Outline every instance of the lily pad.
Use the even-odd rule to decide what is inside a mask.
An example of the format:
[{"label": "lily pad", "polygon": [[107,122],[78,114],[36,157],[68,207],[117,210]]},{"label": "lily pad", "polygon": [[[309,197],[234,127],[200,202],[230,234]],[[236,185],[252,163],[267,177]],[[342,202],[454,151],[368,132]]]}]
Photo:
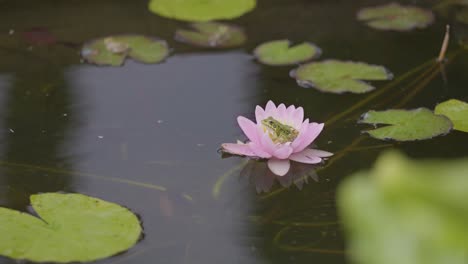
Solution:
[{"label": "lily pad", "polygon": [[20,260],[24,259],[37,262],[86,262],[106,258],[128,249],[134,245],[140,237],[142,229],[138,218],[129,210],[116,204],[79,194],[45,193],[31,196],[31,203],[38,217],[6,208],[0,208],[0,255]]},{"label": "lily pad", "polygon": [[201,22],[206,21],[226,19],[233,19],[239,17],[255,8],[256,4],[256,0],[176,0],[151,0],[149,3],[149,8],[152,12],[164,17],[187,21],[196,21]]},{"label": "lily pad", "polygon": [[434,16],[432,11],[413,6],[403,6],[397,3],[392,3],[380,6],[364,8],[359,11],[357,15],[357,19],[366,22],[369,27],[381,30],[385,30],[408,31],[417,28],[424,28],[434,22]]},{"label": "lily pad", "polygon": [[365,93],[375,89],[373,86],[361,80],[389,80],[393,78],[393,74],[384,67],[383,66],[371,65],[360,62],[347,62],[335,60],[328,60],[321,62],[316,62],[305,64],[290,72],[291,77],[295,78],[300,86],[307,88],[312,87],[324,92],[337,93],[351,92],[352,93]]},{"label": "lily pad", "polygon": [[447,116],[452,122],[455,130],[463,131],[464,132],[468,132],[468,103],[456,99],[452,99],[439,104],[435,108],[434,112],[437,114]]},{"label": "lily pad", "polygon": [[321,53],[321,49],[314,44],[306,42],[299,44],[295,46],[291,47],[291,42],[288,40],[276,40],[261,44],[254,50],[254,54],[257,59],[262,63],[275,66],[280,65],[288,65],[295,64],[307,61],[318,57]]},{"label": "lily pad", "polygon": [[396,152],[387,152],[380,157],[371,171],[360,172],[345,178],[344,182],[340,185],[337,191],[337,202],[339,211],[348,239],[347,244],[353,263],[370,264],[391,264],[395,263],[404,264],[439,264],[443,263],[460,264],[466,264],[468,249],[468,206],[466,202],[468,198],[468,159],[450,160],[433,160],[413,161]]},{"label": "lily pad", "polygon": [[372,125],[383,124],[389,125],[377,129],[366,131],[372,137],[383,140],[391,139],[399,141],[409,141],[429,139],[437,136],[446,134],[450,132],[453,126],[451,121],[446,117],[442,115],[437,115],[428,109],[424,108],[420,108],[412,110],[397,110],[393,109],[384,111],[370,111],[364,114],[358,123],[374,124]]},{"label": "lily pad", "polygon": [[86,59],[87,62],[99,65],[121,66],[127,57],[143,63],[158,63],[163,61],[169,54],[169,48],[166,42],[163,40],[146,36],[136,35],[120,35],[116,36],[112,36],[96,39],[85,43],[81,52],[82,57]]},{"label": "lily pad", "polygon": [[202,22],[198,23],[194,23],[190,26],[195,30],[177,30],[175,35],[175,39],[182,42],[188,43],[196,46],[207,47],[227,48],[236,47],[242,45],[246,40],[246,36],[243,30],[239,27],[223,23],[213,22]]}]

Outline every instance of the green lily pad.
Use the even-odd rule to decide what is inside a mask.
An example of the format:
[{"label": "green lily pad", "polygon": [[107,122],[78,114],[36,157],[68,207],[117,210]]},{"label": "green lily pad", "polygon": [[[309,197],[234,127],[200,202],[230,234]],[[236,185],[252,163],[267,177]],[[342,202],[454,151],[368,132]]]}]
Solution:
[{"label": "green lily pad", "polygon": [[346,178],[337,190],[337,202],[339,211],[347,236],[347,244],[353,263],[370,264],[439,264],[443,263],[460,264],[466,264],[468,252],[468,206],[466,202],[468,198],[468,159],[450,160],[435,160],[415,161],[409,160],[397,152],[387,152],[380,157],[371,171],[357,173]]},{"label": "green lily pad", "polygon": [[226,19],[233,19],[239,17],[255,8],[256,4],[256,0],[151,0],[149,3],[149,8],[152,12],[164,17],[187,21],[196,21],[201,22],[206,21]]},{"label": "green lily pad", "polygon": [[468,132],[468,103],[456,99],[452,99],[439,104],[435,108],[434,112],[437,114],[447,116],[452,122],[455,130],[463,131],[464,132]]},{"label": "green lily pad", "polygon": [[194,23],[191,25],[194,30],[177,30],[175,35],[175,39],[179,41],[191,44],[197,46],[213,48],[213,47],[222,48],[227,48],[236,47],[242,45],[246,40],[246,36],[243,30],[239,27],[223,23],[213,22],[202,22],[198,23]]},{"label": "green lily pad", "polygon": [[424,28],[434,22],[434,16],[432,11],[413,6],[403,6],[397,3],[392,3],[380,6],[364,8],[359,11],[357,15],[358,20],[366,22],[369,27],[381,30],[385,30],[408,31],[417,28]]},{"label": "green lily pad", "polygon": [[101,38],[87,42],[84,45],[81,52],[82,57],[88,62],[93,64],[100,65],[121,66],[127,57],[128,57],[140,62],[149,64],[162,62],[169,54],[169,47],[165,41],[150,37],[137,35],[119,35]]},{"label": "green lily pad", "polygon": [[142,230],[139,220],[131,211],[116,204],[79,194],[45,193],[31,196],[31,203],[38,217],[6,208],[0,208],[0,255],[20,260],[24,259],[37,262],[83,262],[92,261],[109,257],[130,248],[139,240]]},{"label": "green lily pad", "polygon": [[276,40],[261,44],[254,50],[254,54],[257,59],[261,62],[268,65],[288,65],[295,64],[307,61],[318,57],[321,53],[321,49],[315,45],[311,43],[305,42],[292,47],[291,46],[291,42],[288,40]]},{"label": "green lily pad", "polygon": [[295,78],[300,86],[307,88],[312,87],[324,92],[337,93],[351,92],[352,93],[365,93],[375,89],[373,86],[361,80],[389,80],[393,78],[393,74],[384,67],[383,66],[371,65],[360,62],[346,62],[335,60],[328,60],[321,62],[316,62],[305,64],[290,72],[291,77]]},{"label": "green lily pad", "polygon": [[450,132],[453,126],[451,121],[446,117],[442,115],[437,115],[428,109],[424,108],[419,108],[412,110],[397,110],[393,109],[384,111],[370,111],[364,114],[359,122],[359,123],[372,124],[384,124],[389,125],[377,129],[366,131],[372,137],[383,140],[391,139],[399,141],[409,141],[429,139],[437,136],[446,134]]}]

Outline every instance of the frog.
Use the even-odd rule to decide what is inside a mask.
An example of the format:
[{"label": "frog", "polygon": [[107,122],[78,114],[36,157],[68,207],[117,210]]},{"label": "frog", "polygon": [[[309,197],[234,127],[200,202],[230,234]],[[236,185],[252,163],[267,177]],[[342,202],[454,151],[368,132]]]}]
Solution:
[{"label": "frog", "polygon": [[271,139],[272,139],[274,143],[278,143],[283,144],[288,142],[292,142],[299,135],[299,131],[293,127],[282,123],[271,116],[267,118],[262,120],[261,122],[264,127],[268,132]]},{"label": "frog", "polygon": [[120,42],[115,39],[111,37],[108,37],[104,39],[104,42],[106,49],[112,53],[119,54],[127,52],[129,49],[129,45],[126,43]]}]

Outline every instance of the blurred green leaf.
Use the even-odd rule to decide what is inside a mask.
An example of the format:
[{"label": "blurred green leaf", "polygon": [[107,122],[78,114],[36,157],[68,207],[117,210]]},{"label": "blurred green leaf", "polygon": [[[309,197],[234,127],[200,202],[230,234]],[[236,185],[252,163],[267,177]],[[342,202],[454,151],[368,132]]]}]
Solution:
[{"label": "blurred green leaf", "polygon": [[298,84],[303,87],[313,87],[323,92],[338,93],[350,92],[353,93],[365,93],[375,89],[373,86],[361,80],[389,80],[393,78],[393,76],[384,66],[371,65],[361,62],[331,60],[327,60],[322,62],[314,62],[302,65],[298,68],[290,72],[290,75],[297,80]]},{"label": "blurred green leaf", "polygon": [[142,230],[138,218],[129,210],[116,204],[79,194],[45,193],[31,196],[31,203],[38,217],[17,211],[0,207],[0,255],[20,260],[24,259],[39,262],[86,262],[109,257],[130,248],[138,241]]},{"label": "blurred green leaf", "polygon": [[256,5],[256,0],[150,0],[149,5],[150,11],[164,17],[187,21],[200,21],[198,22],[225,19],[234,19],[254,9]]},{"label": "blurred green leaf", "polygon": [[288,40],[276,40],[261,44],[254,50],[254,54],[257,59],[261,62],[268,65],[288,65],[295,64],[307,61],[320,56],[321,52],[320,48],[314,44],[306,42],[293,46],[291,46],[291,42]]},{"label": "blurred green leaf", "polygon": [[453,125],[447,117],[435,114],[431,111],[425,108],[420,108],[412,110],[402,110],[392,109],[384,111],[370,111],[364,114],[359,122],[359,123],[372,124],[386,124],[387,126],[366,131],[372,137],[383,140],[391,139],[401,141],[408,141],[429,139],[439,135],[447,134],[451,130]]},{"label": "blurred green leaf", "polygon": [[468,194],[468,159],[464,159],[448,161],[434,160],[428,161],[412,161],[395,152],[387,152],[380,157],[371,171],[357,173],[349,177],[339,186],[337,199],[339,209],[347,235],[349,251],[354,263],[365,264],[448,264],[466,264],[468,259],[468,205]]},{"label": "blurred green leaf", "polygon": [[455,99],[451,99],[439,104],[435,108],[434,112],[437,114],[446,116],[452,121],[455,130],[463,131],[464,132],[468,132],[468,103]]},{"label": "blurred green leaf", "polygon": [[413,6],[403,6],[397,3],[390,3],[382,6],[362,8],[357,15],[358,20],[366,22],[368,26],[376,29],[383,30],[408,31],[416,28],[424,28],[433,23],[434,19],[433,11]]}]

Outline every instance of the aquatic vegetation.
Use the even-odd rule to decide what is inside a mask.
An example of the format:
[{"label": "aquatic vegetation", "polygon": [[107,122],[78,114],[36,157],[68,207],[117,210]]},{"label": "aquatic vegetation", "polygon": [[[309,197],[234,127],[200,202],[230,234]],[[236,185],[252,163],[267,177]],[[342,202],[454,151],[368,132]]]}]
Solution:
[{"label": "aquatic vegetation", "polygon": [[459,264],[466,263],[466,258],[468,251],[468,230],[465,225],[468,220],[468,206],[466,202],[468,198],[468,159],[448,160],[433,160],[413,161],[396,152],[387,152],[378,159],[372,170],[360,172],[345,178],[344,182],[339,186],[337,199],[339,212],[347,235],[349,255],[356,263],[366,264],[377,263],[383,264],[398,263],[407,264],[448,263]]},{"label": "aquatic vegetation", "polygon": [[151,37],[138,35],[119,35],[115,36],[110,36],[92,40],[84,44],[81,51],[81,55],[87,62],[98,65],[120,66],[124,64],[126,58],[131,58],[140,62],[149,64],[162,62],[168,56],[170,51],[166,41]]},{"label": "aquatic vegetation", "polygon": [[393,74],[384,67],[383,66],[371,65],[361,62],[342,61],[334,60],[328,60],[321,62],[314,62],[302,65],[290,73],[291,77],[295,78],[300,86],[307,88],[312,87],[324,92],[337,93],[351,92],[352,93],[365,93],[376,89],[372,85],[361,80],[389,80],[393,78]]},{"label": "aquatic vegetation", "polygon": [[226,19],[233,19],[239,17],[255,8],[256,4],[256,0],[176,0],[178,1],[170,0],[150,0],[149,5],[149,10],[152,12],[164,17],[187,21],[206,21]]},{"label": "aquatic vegetation", "polygon": [[453,129],[465,132],[468,132],[468,103],[458,100],[454,99],[450,99],[437,105],[434,111],[436,114],[443,115],[447,117],[452,121],[453,125]]},{"label": "aquatic vegetation", "polygon": [[319,57],[321,53],[321,49],[313,43],[305,42],[291,47],[291,42],[288,40],[276,40],[264,43],[258,46],[254,51],[254,55],[257,59],[259,61],[264,64],[276,66],[281,65],[289,65],[301,63],[315,58]]},{"label": "aquatic vegetation", "polygon": [[403,6],[397,3],[391,3],[380,6],[363,8],[357,13],[357,19],[366,23],[370,27],[380,30],[408,31],[417,28],[425,28],[434,22],[434,16],[432,11],[413,6]]},{"label": "aquatic vegetation", "polygon": [[44,193],[30,196],[31,204],[38,216],[29,215],[21,212],[5,208],[0,208],[0,217],[2,221],[0,228],[0,255],[16,259],[23,259],[38,262],[81,262],[92,261],[112,256],[133,246],[141,236],[142,228],[138,218],[129,210],[116,204],[79,194]]},{"label": "aquatic vegetation", "polygon": [[332,156],[332,153],[318,149],[308,148],[314,141],[322,131],[324,124],[322,123],[309,122],[309,118],[304,120],[304,111],[302,107],[296,107],[292,105],[288,107],[281,103],[278,107],[270,100],[264,109],[258,105],[255,111],[256,123],[240,115],[237,120],[239,125],[249,140],[247,143],[239,142],[235,144],[231,143],[222,144],[222,151],[230,154],[244,156],[257,159],[268,159],[268,168],[275,174],[279,176],[283,176],[287,174],[290,168],[290,160],[302,163],[311,164],[316,164],[322,162],[323,158]]},{"label": "aquatic vegetation", "polygon": [[428,109],[424,108],[420,108],[412,110],[400,110],[394,109],[383,111],[370,111],[362,115],[361,119],[357,122],[367,124],[385,124],[386,126],[366,131],[372,137],[383,140],[393,139],[399,141],[409,141],[429,139],[437,136],[446,134],[450,132],[453,126],[451,121],[446,117],[442,115],[437,115]]},{"label": "aquatic vegetation", "polygon": [[239,46],[245,43],[247,37],[244,32],[242,28],[232,25],[224,23],[214,22],[200,22],[191,24],[191,27],[195,30],[186,30],[180,29],[176,31],[175,35],[175,39],[181,42],[188,43],[197,46],[212,48],[230,48]]}]

